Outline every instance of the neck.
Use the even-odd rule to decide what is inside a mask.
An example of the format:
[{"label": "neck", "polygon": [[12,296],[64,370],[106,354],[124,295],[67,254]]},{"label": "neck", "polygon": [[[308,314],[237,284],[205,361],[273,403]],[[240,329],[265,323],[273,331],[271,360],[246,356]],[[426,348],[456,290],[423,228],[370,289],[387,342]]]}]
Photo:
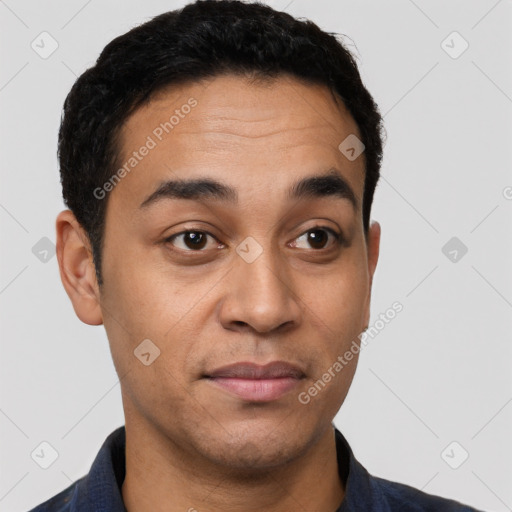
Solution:
[{"label": "neck", "polygon": [[331,424],[318,440],[309,447],[306,452],[284,466],[256,470],[249,468],[244,472],[239,469],[220,467],[204,457],[194,456],[170,440],[159,431],[141,425],[131,424],[126,421],[126,474],[122,487],[122,497],[128,512],[142,512],[148,510],[155,512],[226,512],[254,512],[264,510],[268,512],[287,512],[291,510],[314,510],[320,512],[336,512],[344,497],[344,484],[339,477],[334,430]]}]

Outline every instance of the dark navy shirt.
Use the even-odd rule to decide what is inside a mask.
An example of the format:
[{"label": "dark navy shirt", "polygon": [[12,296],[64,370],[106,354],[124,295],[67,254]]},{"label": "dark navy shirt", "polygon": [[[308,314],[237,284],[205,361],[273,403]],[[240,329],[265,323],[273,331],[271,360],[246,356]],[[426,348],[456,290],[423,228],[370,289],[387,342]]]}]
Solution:
[{"label": "dark navy shirt", "polygon": [[[336,512],[353,512],[357,511],[378,512],[479,512],[474,509],[454,501],[426,494],[411,487],[372,476],[366,470],[355,458],[348,443],[341,433],[335,429],[338,464],[340,477],[345,484],[345,498]],[[122,498],[121,488],[125,475],[125,427],[121,426],[107,437],[95,459],[88,474],[78,480],[52,498],[33,509],[29,512],[126,512]]]}]

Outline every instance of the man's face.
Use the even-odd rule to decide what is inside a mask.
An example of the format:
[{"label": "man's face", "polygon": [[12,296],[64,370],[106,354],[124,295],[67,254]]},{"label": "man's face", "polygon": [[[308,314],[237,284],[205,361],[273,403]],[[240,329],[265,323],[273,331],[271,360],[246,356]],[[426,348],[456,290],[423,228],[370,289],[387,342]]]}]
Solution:
[{"label": "man's face", "polygon": [[[305,404],[304,395],[351,346],[368,322],[371,281],[378,254],[378,225],[373,224],[366,242],[361,214],[364,180],[364,154],[351,161],[337,147],[350,134],[360,135],[356,124],[342,104],[335,101],[326,87],[306,85],[287,76],[266,84],[251,83],[242,77],[221,76],[206,85],[197,83],[170,88],[136,111],[122,129],[121,166],[137,151],[136,162],[111,192],[108,199],[102,269],[104,283],[100,298],[101,311],[121,385],[127,422],[167,438],[190,455],[234,467],[269,467],[297,457],[325,433],[348,391],[356,366],[356,356]],[[279,360],[298,368],[301,378],[270,379],[263,383],[210,377],[221,367],[242,362],[263,365]],[[235,191],[226,195],[205,194],[206,186],[185,198],[163,193],[146,201],[164,181],[212,179]],[[303,178],[340,175],[354,194],[355,206],[349,199],[349,192],[327,193],[325,186],[290,199],[290,188]],[[146,366],[133,352],[145,340],[146,363],[155,356],[153,343],[161,354]],[[172,128],[161,127],[173,115]],[[335,232],[343,237],[337,244]]]}]

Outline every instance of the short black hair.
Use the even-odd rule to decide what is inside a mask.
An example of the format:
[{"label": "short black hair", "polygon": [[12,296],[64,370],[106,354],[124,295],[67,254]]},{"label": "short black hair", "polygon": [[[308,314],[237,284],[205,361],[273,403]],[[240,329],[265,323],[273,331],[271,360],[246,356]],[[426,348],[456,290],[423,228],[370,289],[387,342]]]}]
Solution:
[{"label": "short black hair", "polygon": [[336,35],[325,32],[310,20],[300,20],[260,3],[245,3],[239,0],[198,0],[180,9],[161,14],[117,37],[104,48],[94,66],[86,70],[75,82],[64,103],[58,141],[58,154],[64,201],[89,236],[98,283],[102,285],[101,260],[107,199],[98,199],[93,192],[109,180],[117,167],[120,149],[120,131],[124,122],[142,104],[149,101],[155,93],[169,86],[202,80],[228,73],[270,78],[286,74],[310,83],[326,85],[341,98],[358,126],[364,147],[365,177],[363,204],[363,225],[367,235],[374,192],[380,175],[383,140],[383,122],[377,106],[361,79],[355,59]]}]

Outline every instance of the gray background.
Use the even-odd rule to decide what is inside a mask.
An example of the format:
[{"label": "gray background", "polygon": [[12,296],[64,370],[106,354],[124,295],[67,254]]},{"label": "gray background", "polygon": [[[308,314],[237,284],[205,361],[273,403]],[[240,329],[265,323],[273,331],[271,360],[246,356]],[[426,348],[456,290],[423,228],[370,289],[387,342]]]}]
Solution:
[{"label": "gray background", "polygon": [[[449,1],[396,0],[392,1],[277,0],[266,3],[297,16],[311,18],[324,29],[350,36],[346,41],[357,54],[363,79],[384,113],[388,139],[372,217],[382,225],[381,255],[374,281],[371,324],[396,301],[403,303],[404,310],[365,346],[353,386],[335,422],[348,438],[361,462],[373,473],[488,510],[512,510],[512,379],[511,375],[512,251],[512,70],[512,4],[511,0]],[[56,141],[62,103],[77,75],[90,66],[108,41],[149,17],[185,4],[181,1],[24,1],[0,0],[0,48],[2,63],[0,75],[1,182],[0,198],[1,248],[0,299],[1,330],[0,461],[0,510],[17,512],[26,510],[68,486],[87,472],[106,435],[124,423],[119,385],[103,328],[84,325],[77,319],[60,282],[56,259],[51,251],[55,237],[54,219],[62,205],[56,156]],[[44,470],[30,456],[45,441],[55,448],[59,458]],[[56,51],[45,60],[30,47],[33,40],[42,47],[40,33],[46,31],[59,43]],[[441,250],[452,237],[458,237],[457,261],[449,250]],[[449,466],[459,464],[467,451],[469,457],[457,470]],[[469,249],[462,257],[461,242]],[[466,40],[469,48],[459,55]]]}]

